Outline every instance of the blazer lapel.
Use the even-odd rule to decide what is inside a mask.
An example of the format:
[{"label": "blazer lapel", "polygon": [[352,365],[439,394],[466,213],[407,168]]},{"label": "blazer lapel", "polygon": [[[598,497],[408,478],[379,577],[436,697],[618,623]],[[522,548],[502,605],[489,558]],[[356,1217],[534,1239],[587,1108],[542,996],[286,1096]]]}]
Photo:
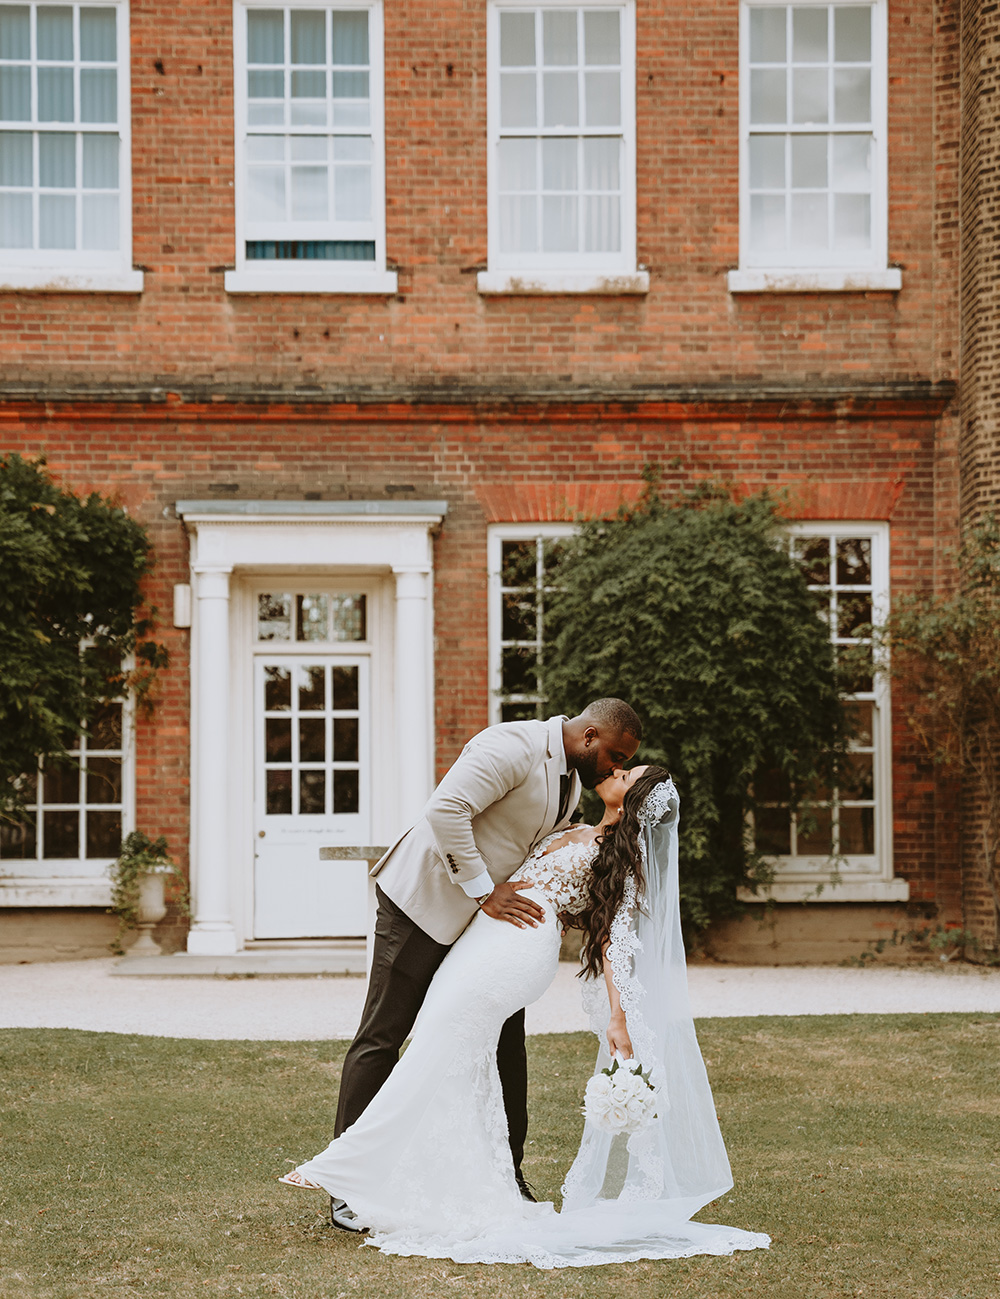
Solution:
[{"label": "blazer lapel", "polygon": [[547,723],[548,729],[547,755],[544,764],[544,770],[546,785],[546,804],[544,821],[539,829],[536,840],[551,831],[557,822],[560,800],[560,778],[562,738],[561,731],[563,717],[550,718]]}]

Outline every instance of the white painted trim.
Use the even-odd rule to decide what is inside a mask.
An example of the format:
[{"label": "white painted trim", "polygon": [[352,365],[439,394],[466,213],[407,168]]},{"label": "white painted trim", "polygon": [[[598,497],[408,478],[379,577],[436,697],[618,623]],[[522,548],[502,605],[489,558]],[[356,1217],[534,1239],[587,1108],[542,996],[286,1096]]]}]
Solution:
[{"label": "white painted trim", "polygon": [[[231,293],[396,294],[397,274],[386,267],[385,166],[384,24],[382,0],[296,0],[293,6],[289,0],[233,0],[234,91],[234,166],[235,270],[225,274],[225,290]],[[251,7],[274,9],[315,7],[326,10],[363,10],[369,12],[369,89],[371,113],[370,132],[372,143],[372,221],[350,224],[354,233],[337,235],[337,222],[310,223],[310,233],[305,233],[301,223],[275,224],[276,233],[261,237],[285,240],[350,238],[375,240],[374,263],[341,262],[316,262],[302,263],[246,261],[247,222],[243,181],[243,150],[248,131],[246,80],[246,10]],[[370,266],[371,270],[358,270],[359,265]]]},{"label": "white painted trim", "polygon": [[486,271],[477,273],[477,290],[482,295],[514,295],[525,296],[563,294],[620,295],[642,295],[649,292],[650,278],[648,272],[621,273],[574,272],[525,270],[520,272],[506,271]]},{"label": "white painted trim", "polygon": [[75,292],[102,292],[138,294],[143,292],[144,277],[141,271],[89,270],[76,270],[51,267],[43,269],[0,267],[0,291]]},{"label": "white painted trim", "polygon": [[867,881],[857,880],[842,880],[839,884],[826,879],[820,879],[802,883],[777,881],[768,889],[761,889],[757,894],[745,889],[738,890],[738,899],[745,903],[761,903],[770,900],[775,902],[798,903],[810,901],[826,903],[867,902],[905,902],[909,900],[910,889],[908,881],[897,877]]},{"label": "white painted trim", "polygon": [[[871,121],[873,150],[872,163],[872,246],[869,255],[856,267],[839,265],[833,252],[822,266],[802,266],[801,270],[821,273],[841,270],[849,281],[859,281],[862,271],[887,276],[887,282],[863,286],[859,283],[825,284],[799,288],[793,284],[785,286],[744,283],[730,279],[729,290],[734,292],[858,291],[865,287],[893,291],[901,288],[901,283],[892,283],[893,276],[899,277],[899,271],[888,267],[888,93],[887,0],[865,0],[872,8],[872,88]],[[792,276],[793,267],[765,267],[762,256],[754,257],[750,252],[749,155],[750,122],[749,117],[750,86],[749,63],[749,10],[754,7],[772,7],[775,0],[743,0],[740,7],[739,62],[739,201],[740,255],[739,272],[731,272],[729,277],[763,271],[783,277]],[[811,6],[824,8],[853,0],[794,0],[795,7]],[[792,128],[809,133],[823,131],[824,124]],[[782,8],[790,7],[789,0],[785,0]],[[783,133],[779,123],[773,130]]]},{"label": "white painted trim", "polygon": [[730,293],[847,292],[885,291],[895,292],[903,288],[900,268],[889,268],[881,271],[866,269],[832,269],[815,271],[798,269],[774,270],[753,269],[730,270],[727,274],[727,288]]},{"label": "white painted trim", "polygon": [[[350,271],[333,274],[326,269],[331,263],[314,262],[309,265],[324,267],[322,271],[310,273],[289,269],[288,262],[274,262],[275,270],[271,272],[255,271],[229,271],[225,273],[224,282],[226,292],[237,294],[358,294],[395,295],[398,290],[398,277],[395,271]],[[359,263],[344,263],[353,267]]]},{"label": "white painted trim", "polygon": [[[490,0],[487,10],[487,184],[488,206],[487,240],[489,272],[477,278],[480,294],[527,293],[647,293],[648,275],[644,287],[637,287],[645,273],[637,273],[636,258],[637,194],[636,169],[636,43],[635,0],[613,0],[602,7],[621,11],[621,79],[622,119],[620,132],[604,131],[604,135],[619,134],[623,142],[621,249],[618,253],[567,253],[505,254],[500,251],[496,153],[500,137],[499,72],[499,14],[502,9],[588,8],[581,0]],[[568,282],[556,288],[492,287],[491,273],[498,284],[506,277],[511,284],[535,284],[559,273],[565,274]],[[577,278],[597,285],[604,281],[633,279],[637,286],[612,289],[596,287],[573,287],[571,281]],[[551,134],[541,127],[525,134],[542,137]]]},{"label": "white painted trim", "polygon": [[51,876],[46,878],[10,877],[0,880],[0,908],[57,907],[64,908],[109,907],[111,902],[111,881],[106,877],[65,877]]}]

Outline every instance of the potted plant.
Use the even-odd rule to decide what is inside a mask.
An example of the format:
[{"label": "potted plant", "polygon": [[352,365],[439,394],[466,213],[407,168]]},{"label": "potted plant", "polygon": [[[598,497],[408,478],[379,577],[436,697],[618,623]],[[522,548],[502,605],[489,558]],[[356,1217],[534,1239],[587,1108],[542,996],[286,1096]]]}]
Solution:
[{"label": "potted plant", "polygon": [[152,839],[142,831],[131,831],[123,842],[121,853],[109,869],[112,882],[112,898],[109,913],[117,915],[119,922],[118,932],[111,945],[113,951],[120,955],[124,952],[122,939],[129,930],[138,929],[140,933],[130,949],[131,955],[161,955],[161,949],[152,936],[152,929],[166,914],[165,886],[168,878],[173,878],[180,886],[180,908],[184,914],[189,914],[187,883],[170,856],[164,836]]}]

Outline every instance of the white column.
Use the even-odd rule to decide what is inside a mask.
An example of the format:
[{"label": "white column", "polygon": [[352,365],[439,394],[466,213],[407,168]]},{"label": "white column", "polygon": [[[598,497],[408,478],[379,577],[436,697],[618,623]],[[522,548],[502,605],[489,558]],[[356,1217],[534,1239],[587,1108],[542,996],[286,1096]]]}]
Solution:
[{"label": "white column", "polygon": [[193,680],[192,781],[192,924],[186,949],[193,954],[228,955],[238,950],[231,909],[229,810],[229,771],[232,755],[229,742],[230,640],[229,568],[193,566],[195,588]]},{"label": "white column", "polygon": [[395,661],[395,724],[394,733],[397,767],[397,787],[395,804],[398,811],[397,831],[401,831],[417,819],[433,788],[432,638],[429,568],[394,568],[396,584]]}]

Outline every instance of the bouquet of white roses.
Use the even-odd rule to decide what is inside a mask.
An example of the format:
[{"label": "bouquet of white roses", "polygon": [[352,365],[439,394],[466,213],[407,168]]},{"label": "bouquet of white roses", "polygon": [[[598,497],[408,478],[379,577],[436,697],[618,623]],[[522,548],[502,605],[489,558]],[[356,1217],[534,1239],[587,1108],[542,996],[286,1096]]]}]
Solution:
[{"label": "bouquet of white roses", "polygon": [[587,1120],[599,1129],[614,1134],[632,1134],[657,1117],[657,1090],[637,1059],[625,1060],[616,1054],[610,1067],[593,1075],[587,1083],[582,1111]]}]

